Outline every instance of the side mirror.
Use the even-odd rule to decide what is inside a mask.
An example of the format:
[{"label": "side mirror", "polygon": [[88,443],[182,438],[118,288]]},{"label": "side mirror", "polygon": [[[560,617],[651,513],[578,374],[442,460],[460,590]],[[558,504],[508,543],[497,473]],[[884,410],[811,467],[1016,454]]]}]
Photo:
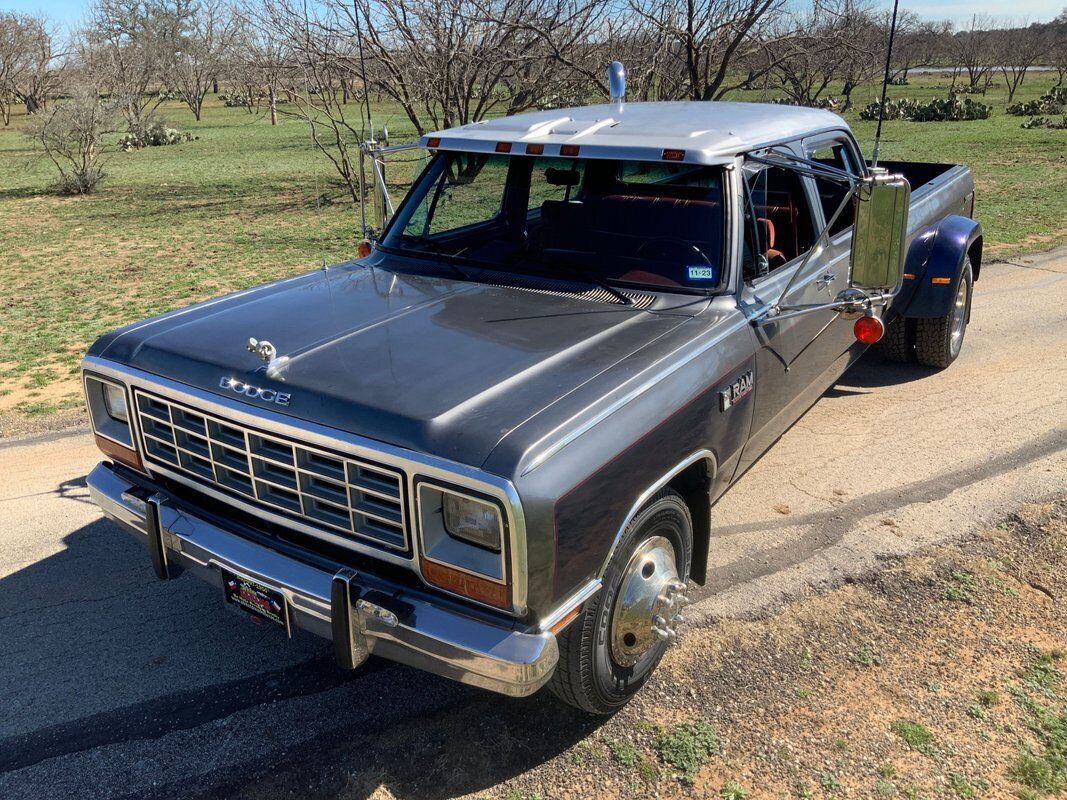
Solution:
[{"label": "side mirror", "polygon": [[903,176],[876,172],[860,181],[854,199],[855,218],[851,249],[849,287],[867,292],[893,295],[898,291],[903,279],[905,244],[910,198],[910,185]]}]

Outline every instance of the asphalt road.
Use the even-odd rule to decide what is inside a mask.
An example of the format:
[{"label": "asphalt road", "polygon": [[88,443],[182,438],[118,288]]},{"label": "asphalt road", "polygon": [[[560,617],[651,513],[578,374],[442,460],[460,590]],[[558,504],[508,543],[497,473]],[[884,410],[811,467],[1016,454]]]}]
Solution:
[{"label": "asphalt road", "polygon": [[[145,550],[88,504],[83,476],[99,458],[86,434],[78,433],[0,444],[0,798],[31,798],[218,795],[239,788],[252,777],[269,775],[278,794],[437,797],[489,789],[499,780],[566,749],[596,725],[544,695],[512,702],[375,659],[352,675],[338,672],[326,643],[301,634],[291,641],[224,608],[218,592],[190,577],[163,584],[154,579]],[[884,557],[956,537],[1067,487],[1067,249],[1055,254],[986,266],[976,289],[972,322],[960,361],[942,373],[866,358],[817,404],[716,506],[711,580],[689,617],[704,625],[718,617],[755,615],[806,589],[868,570]],[[501,740],[518,756],[492,758]]]}]

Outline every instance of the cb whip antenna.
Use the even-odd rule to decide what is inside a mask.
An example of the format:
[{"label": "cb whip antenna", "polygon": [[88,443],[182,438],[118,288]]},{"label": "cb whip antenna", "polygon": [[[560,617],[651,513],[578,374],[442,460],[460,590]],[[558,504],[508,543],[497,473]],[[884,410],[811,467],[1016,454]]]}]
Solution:
[{"label": "cb whip antenna", "polygon": [[360,21],[361,11],[357,0],[353,0],[353,9],[355,13],[355,18],[360,75],[363,85],[364,103],[371,140],[375,139],[375,133],[371,113],[371,109],[369,95],[369,85],[367,78],[364,51],[362,26]]},{"label": "cb whip antenna", "polygon": [[895,36],[897,20],[899,0],[894,0],[885,64],[884,75],[881,90],[881,97],[879,106],[876,133],[872,161],[872,167],[876,167],[878,162],[882,129],[885,112],[887,89],[890,77],[891,61],[894,40]]}]

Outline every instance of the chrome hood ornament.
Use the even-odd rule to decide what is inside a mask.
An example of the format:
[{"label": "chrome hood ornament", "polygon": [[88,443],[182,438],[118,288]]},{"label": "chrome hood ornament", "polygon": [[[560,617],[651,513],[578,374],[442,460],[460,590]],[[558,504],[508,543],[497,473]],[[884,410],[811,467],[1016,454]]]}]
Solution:
[{"label": "chrome hood ornament", "polygon": [[266,365],[266,374],[270,377],[280,379],[279,371],[290,358],[287,356],[278,357],[276,347],[270,342],[265,340],[261,341],[254,338],[250,338],[247,346],[247,350],[257,355]]},{"label": "chrome hood ornament", "polygon": [[259,341],[253,337],[248,340],[247,350],[255,354],[268,365],[277,357],[277,351],[274,345],[268,341]]}]

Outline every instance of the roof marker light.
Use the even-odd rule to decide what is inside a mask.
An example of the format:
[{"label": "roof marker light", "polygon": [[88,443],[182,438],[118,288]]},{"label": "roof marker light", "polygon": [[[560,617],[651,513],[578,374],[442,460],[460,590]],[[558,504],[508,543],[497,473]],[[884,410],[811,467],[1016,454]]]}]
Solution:
[{"label": "roof marker light", "polygon": [[526,155],[539,155],[543,154],[544,150],[544,144],[538,143],[531,143],[526,145],[525,150]]},{"label": "roof marker light", "polygon": [[563,156],[575,157],[579,155],[580,149],[579,145],[562,145],[560,148],[560,155]]},{"label": "roof marker light", "polygon": [[426,147],[432,149],[440,147],[440,141],[441,141],[439,137],[429,137],[426,142]]},{"label": "roof marker light", "polygon": [[497,142],[495,146],[495,151],[498,153],[510,153],[512,148],[512,142]]}]

